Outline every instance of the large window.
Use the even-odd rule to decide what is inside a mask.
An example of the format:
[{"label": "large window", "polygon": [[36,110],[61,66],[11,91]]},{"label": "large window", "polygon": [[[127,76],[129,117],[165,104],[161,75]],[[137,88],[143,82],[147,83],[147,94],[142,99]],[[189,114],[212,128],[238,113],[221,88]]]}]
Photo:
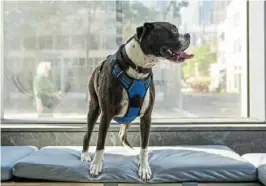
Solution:
[{"label": "large window", "polygon": [[[251,117],[250,102],[253,95],[250,91],[254,78],[248,73],[255,70],[250,61],[252,54],[252,50],[248,33],[248,23],[253,24],[258,21],[251,18],[250,6],[259,7],[258,5],[248,5],[246,1],[239,0],[217,1],[202,0],[194,1],[183,0],[177,1],[133,1],[28,1],[4,1],[3,5],[4,35],[4,53],[3,69],[4,77],[2,93],[3,108],[2,119],[37,120],[59,120],[68,119],[85,121],[88,110],[88,97],[87,90],[88,80],[94,68],[104,60],[106,56],[115,52],[121,43],[120,41],[124,42],[135,33],[135,29],[146,21],[168,21],[178,26],[180,32],[187,32],[191,34],[191,45],[189,50],[195,54],[194,58],[181,65],[173,64],[164,60],[154,68],[154,79],[156,87],[156,100],[153,115],[154,120],[160,119],[160,121],[175,120],[181,118],[229,118],[234,119]],[[61,99],[51,100],[57,104],[38,106],[35,94],[36,82],[43,82],[39,87],[52,86],[54,92]],[[260,64],[261,59],[251,62]],[[46,80],[38,81],[45,76]],[[46,72],[46,66],[50,71]]]}]

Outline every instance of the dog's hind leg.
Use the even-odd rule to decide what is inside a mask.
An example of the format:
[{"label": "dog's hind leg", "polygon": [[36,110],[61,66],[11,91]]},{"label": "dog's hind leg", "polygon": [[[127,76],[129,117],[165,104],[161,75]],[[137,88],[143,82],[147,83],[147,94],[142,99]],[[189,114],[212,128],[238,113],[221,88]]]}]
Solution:
[{"label": "dog's hind leg", "polygon": [[120,124],[119,136],[120,140],[123,145],[124,146],[128,148],[133,149],[133,148],[128,141],[127,136],[127,131],[129,128],[131,124]]},{"label": "dog's hind leg", "polygon": [[108,114],[107,114],[104,112],[101,116],[100,121],[98,138],[97,143],[96,151],[92,162],[90,168],[90,174],[94,176],[96,176],[100,174],[102,170],[102,163],[104,156],[104,150],[105,142],[110,123],[113,117]]},{"label": "dog's hind leg", "polygon": [[100,109],[97,96],[95,90],[93,86],[93,80],[91,80],[89,84],[90,101],[89,102],[89,110],[87,116],[87,131],[85,136],[84,136],[82,153],[81,158],[82,161],[91,161],[91,159],[88,151],[90,139],[96,122],[98,118],[100,113]]}]

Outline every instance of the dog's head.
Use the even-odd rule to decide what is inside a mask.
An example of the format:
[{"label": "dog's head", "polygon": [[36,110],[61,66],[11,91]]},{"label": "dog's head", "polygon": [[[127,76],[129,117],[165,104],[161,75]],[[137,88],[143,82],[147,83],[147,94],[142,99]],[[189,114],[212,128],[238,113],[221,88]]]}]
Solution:
[{"label": "dog's head", "polygon": [[187,33],[183,34],[179,33],[178,28],[174,25],[170,23],[166,22],[147,22],[142,25],[136,29],[136,33],[135,37],[139,44],[142,50],[145,55],[153,55],[157,57],[162,57],[173,62],[182,62],[193,57],[193,54],[188,54],[184,51],[190,46],[190,35]]}]

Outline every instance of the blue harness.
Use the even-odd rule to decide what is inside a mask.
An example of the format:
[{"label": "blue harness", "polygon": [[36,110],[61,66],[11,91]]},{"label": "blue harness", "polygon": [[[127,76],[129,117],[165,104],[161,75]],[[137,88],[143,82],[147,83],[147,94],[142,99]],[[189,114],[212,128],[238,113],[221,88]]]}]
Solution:
[{"label": "blue harness", "polygon": [[146,94],[151,82],[152,76],[152,72],[151,75],[149,75],[148,79],[144,80],[137,80],[127,76],[120,68],[117,63],[115,59],[111,60],[113,68],[112,74],[116,76],[120,81],[123,86],[126,90],[128,95],[129,101],[128,109],[126,114],[122,117],[118,117],[112,118],[119,124],[129,124],[133,121],[139,116],[142,104]]}]

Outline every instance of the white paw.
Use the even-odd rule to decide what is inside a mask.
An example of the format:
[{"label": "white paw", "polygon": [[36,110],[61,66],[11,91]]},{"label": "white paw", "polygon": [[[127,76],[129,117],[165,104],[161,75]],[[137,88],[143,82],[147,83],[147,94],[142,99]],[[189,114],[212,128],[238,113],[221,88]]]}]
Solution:
[{"label": "white paw", "polygon": [[90,170],[90,174],[93,176],[97,176],[102,172],[104,152],[103,150],[99,150],[101,151],[96,151],[95,155],[94,156],[92,163],[91,161]]},{"label": "white paw", "polygon": [[102,171],[102,165],[103,165],[102,161],[98,162],[94,162],[94,160],[91,164],[90,169],[90,174],[93,176],[98,176]]},{"label": "white paw", "polygon": [[91,162],[91,160],[89,152],[82,152],[81,157],[81,161],[87,162]]},{"label": "white paw", "polygon": [[139,169],[138,174],[141,179],[146,182],[150,180],[152,175],[152,173],[148,162],[143,163],[145,162],[139,164]]}]

